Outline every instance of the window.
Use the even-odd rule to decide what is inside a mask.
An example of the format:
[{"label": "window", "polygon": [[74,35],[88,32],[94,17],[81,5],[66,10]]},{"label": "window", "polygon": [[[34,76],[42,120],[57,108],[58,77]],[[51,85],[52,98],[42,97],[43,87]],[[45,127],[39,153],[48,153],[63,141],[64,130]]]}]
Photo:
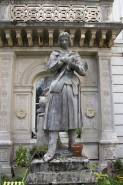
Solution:
[{"label": "window", "polygon": [[35,115],[36,115],[35,118],[35,131],[37,127],[37,111],[39,108],[39,97],[42,96],[47,96],[48,94],[49,88],[52,81],[52,77],[43,77],[39,79],[36,84],[36,93],[35,108],[35,112],[36,110]]}]

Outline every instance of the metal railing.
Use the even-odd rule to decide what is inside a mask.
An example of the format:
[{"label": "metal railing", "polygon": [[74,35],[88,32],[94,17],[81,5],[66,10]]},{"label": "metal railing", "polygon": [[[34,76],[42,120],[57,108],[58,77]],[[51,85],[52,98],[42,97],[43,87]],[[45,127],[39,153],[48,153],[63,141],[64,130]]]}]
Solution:
[{"label": "metal railing", "polygon": [[10,182],[4,182],[4,184],[2,185],[25,185],[24,182],[12,182],[8,181]]},{"label": "metal railing", "polygon": [[[24,176],[22,180],[23,181],[16,182],[18,181],[13,182],[9,181],[8,182],[4,182],[4,184],[2,185],[25,185],[25,183],[24,182],[27,176],[28,172],[29,169],[27,168]],[[0,185],[1,185],[1,184],[0,183]]]}]

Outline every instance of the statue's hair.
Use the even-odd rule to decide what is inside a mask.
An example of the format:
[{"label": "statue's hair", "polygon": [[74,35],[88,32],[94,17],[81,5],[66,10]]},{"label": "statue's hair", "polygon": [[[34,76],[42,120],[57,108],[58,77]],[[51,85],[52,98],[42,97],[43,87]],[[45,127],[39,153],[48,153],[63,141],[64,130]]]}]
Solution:
[{"label": "statue's hair", "polygon": [[72,46],[72,43],[70,35],[68,32],[63,32],[59,35],[58,42],[58,46],[62,47],[61,46],[61,42],[60,44],[61,38],[63,36],[67,36],[69,41],[69,46]]}]

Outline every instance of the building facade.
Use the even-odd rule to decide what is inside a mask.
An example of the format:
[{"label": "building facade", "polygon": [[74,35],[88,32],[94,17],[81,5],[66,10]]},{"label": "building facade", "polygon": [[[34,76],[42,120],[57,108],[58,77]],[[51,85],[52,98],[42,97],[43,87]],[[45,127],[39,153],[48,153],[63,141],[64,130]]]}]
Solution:
[{"label": "building facade", "polygon": [[11,175],[11,167],[13,163],[13,159],[14,153],[20,143],[24,145],[28,146],[37,141],[31,137],[34,131],[36,116],[36,84],[40,78],[49,77],[52,75],[47,71],[47,64],[51,51],[60,49],[57,45],[58,37],[61,32],[66,31],[70,33],[73,44],[70,50],[77,51],[88,64],[88,69],[86,77],[79,77],[81,84],[81,95],[82,107],[83,125],[81,138],[75,140],[78,142],[82,142],[84,146],[83,152],[93,163],[97,164],[101,170],[107,166],[107,161],[118,157],[123,158],[123,135],[122,131],[123,125],[123,53],[123,37],[122,28],[123,14],[122,8],[123,4],[121,0],[72,0],[60,1],[51,0],[47,1],[35,0],[24,0],[21,4],[18,2],[9,2],[5,0],[0,2],[0,20],[1,24],[0,35],[0,162],[2,162],[2,172]]}]

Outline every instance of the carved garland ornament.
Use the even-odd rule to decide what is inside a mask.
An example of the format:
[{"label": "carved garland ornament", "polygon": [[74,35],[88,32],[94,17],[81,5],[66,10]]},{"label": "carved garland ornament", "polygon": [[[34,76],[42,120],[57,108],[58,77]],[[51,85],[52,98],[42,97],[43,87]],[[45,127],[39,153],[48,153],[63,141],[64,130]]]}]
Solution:
[{"label": "carved garland ornament", "polygon": [[91,118],[92,117],[96,116],[95,115],[95,111],[93,107],[87,107],[87,110],[85,112],[86,116]]},{"label": "carved garland ornament", "polygon": [[16,113],[17,117],[21,119],[26,117],[27,112],[26,111],[25,109],[19,108]]}]

